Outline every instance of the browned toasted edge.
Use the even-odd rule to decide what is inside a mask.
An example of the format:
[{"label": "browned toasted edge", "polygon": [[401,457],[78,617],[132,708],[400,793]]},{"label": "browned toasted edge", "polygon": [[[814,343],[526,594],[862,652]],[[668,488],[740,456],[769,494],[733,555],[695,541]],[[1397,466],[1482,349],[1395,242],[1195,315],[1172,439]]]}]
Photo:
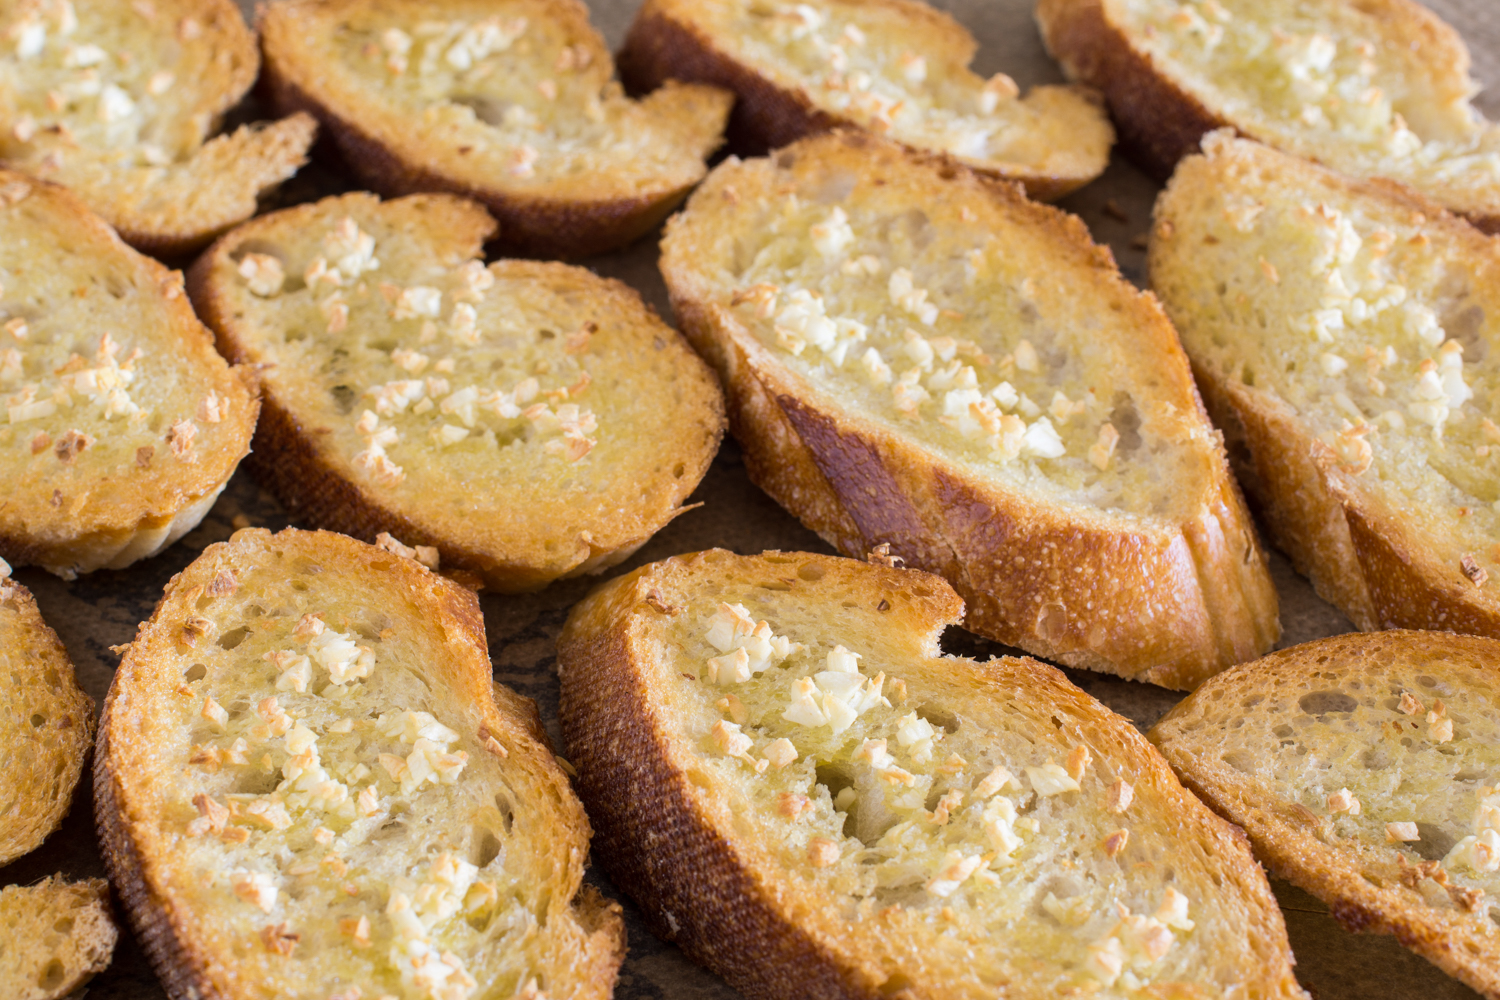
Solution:
[{"label": "browned toasted edge", "polygon": [[[1173,542],[1152,554],[1142,533],[1108,531],[1059,516],[1037,530],[1035,512],[1003,509],[994,497],[892,433],[811,405],[805,385],[733,330],[734,322],[718,304],[697,301],[664,256],[661,266],[674,314],[691,343],[719,373],[727,397],[730,431],[741,445],[751,481],[841,552],[857,559],[885,543],[910,566],[944,577],[966,601],[966,629],[1064,664],[1187,691],[1230,664],[1246,661],[1271,650],[1280,635],[1276,593],[1270,581],[1268,561],[1220,442],[1213,498],[1204,516],[1181,526]],[[1184,599],[1167,616],[1174,624],[1155,634],[1158,647],[1123,639],[1104,655],[1090,645],[1079,617],[1041,629],[1050,594],[1071,593],[1056,575],[1002,566],[996,555],[1037,551],[1045,547],[1057,565],[1102,574],[1130,566],[1140,587],[1159,588],[1166,581],[1202,599],[1195,604]],[[944,180],[971,178],[994,197],[1046,214],[1046,225],[1062,239],[1088,246],[1092,265],[1118,273],[1110,250],[1094,245],[1081,221],[1052,207],[1027,201],[1019,184],[986,177],[947,157],[900,147],[916,162],[936,166]],[[886,141],[858,131],[834,134],[841,143],[895,147]],[[1149,291],[1140,305],[1168,330],[1171,322]],[[1015,617],[1017,606],[1031,610],[1031,625]],[[1195,407],[1206,424],[1208,415],[1194,388]],[[1210,565],[1195,566],[1196,554],[1209,558]]]},{"label": "browned toasted edge", "polygon": [[[385,532],[408,545],[429,545],[440,549],[444,574],[454,569],[478,575],[487,587],[502,593],[523,593],[539,589],[559,578],[558,573],[519,561],[505,561],[465,545],[459,536],[435,533],[385,504],[376,492],[360,487],[320,455],[315,444],[319,429],[307,427],[262,383],[259,416],[252,449],[246,463],[253,476],[308,525],[342,533],[370,543]],[[232,230],[207,249],[187,271],[186,290],[201,320],[214,334],[218,351],[246,371],[253,363],[248,347],[238,339],[227,307],[215,290],[211,275],[216,264],[239,244],[239,230]],[[627,540],[613,550],[591,548],[587,566],[602,558],[606,567],[613,552],[627,555],[651,537],[649,533],[641,538]],[[714,445],[696,476],[683,476],[683,482],[697,483],[706,472],[723,434],[724,416],[719,411]],[[637,297],[635,290],[611,278],[598,279]],[[679,504],[692,490],[686,490],[668,520],[686,510]],[[688,363],[702,363],[688,350]],[[705,376],[717,379],[705,363]],[[263,216],[253,221],[258,224],[272,217]],[[655,310],[646,304],[645,309],[655,318]]]},{"label": "browned toasted edge", "polygon": [[1038,0],[1036,17],[1046,49],[1062,66],[1069,79],[1091,85],[1103,93],[1119,134],[1119,145],[1126,155],[1160,183],[1166,181],[1179,159],[1197,150],[1203,134],[1229,124],[1157,70],[1148,55],[1135,48],[1126,34],[1106,18],[1102,0]]},{"label": "browned toasted edge", "polygon": [[[694,799],[690,776],[678,769],[641,659],[658,654],[652,619],[682,610],[662,605],[662,585],[690,576],[695,561],[711,557],[754,560],[717,549],[671,557],[605,583],[574,607],[558,641],[560,715],[565,741],[580,774],[574,783],[595,827],[594,852],[617,885],[638,901],[652,933],[674,943],[754,1000],[779,1000],[794,996],[833,1000],[929,997],[898,974],[877,980],[873,966],[850,968],[826,945],[788,918],[777,887],[766,883],[745,856],[719,832]],[[1285,923],[1243,829],[1205,808],[1200,815],[1207,834],[1223,851],[1225,867],[1262,913],[1267,934],[1256,949],[1268,953],[1265,982],[1279,984],[1284,996],[1304,996],[1290,971],[1296,960],[1285,943]],[[1145,773],[1139,780],[1174,786],[1186,805],[1198,807],[1161,755],[1123,719],[1075,687],[1053,667],[1025,657],[1020,662],[1035,681],[1097,708],[1101,726],[1114,727]],[[935,633],[958,621],[963,604],[946,581],[921,571],[857,564],[860,572],[925,576],[938,595],[928,603]],[[769,551],[763,554],[834,564],[848,562],[837,557]]]},{"label": "browned toasted edge", "polygon": [[44,828],[34,842],[19,844],[13,854],[0,850],[0,867],[26,854],[41,844],[50,834],[58,829],[71,810],[73,795],[95,736],[95,702],[77,683],[75,669],[70,656],[54,629],[43,618],[33,594],[23,584],[12,578],[0,579],[0,605],[14,599],[21,626],[35,633],[40,646],[50,647],[49,651],[67,670],[59,672],[64,692],[63,696],[69,700],[74,713],[59,722],[66,722],[66,729],[78,725],[82,733],[75,746],[73,755],[65,760],[63,771],[57,776],[61,808],[48,818]]},{"label": "browned toasted edge", "polygon": [[[1500,607],[1477,586],[1461,584],[1457,567],[1441,567],[1406,529],[1405,519],[1369,497],[1355,477],[1341,470],[1335,450],[1311,434],[1288,404],[1229,379],[1195,360],[1192,373],[1215,426],[1222,429],[1233,470],[1278,549],[1288,555],[1297,571],[1310,579],[1318,595],[1342,611],[1363,632],[1391,629],[1434,630],[1500,638]],[[1338,178],[1356,195],[1395,201],[1441,227],[1463,220],[1415,190],[1385,178]],[[1160,224],[1165,191],[1154,206],[1147,265],[1150,274],[1168,235]],[[1331,175],[1329,168],[1297,159],[1312,173]],[[1455,232],[1470,234],[1461,224]]]},{"label": "browned toasted edge", "polygon": [[263,38],[264,54],[260,84],[279,114],[308,113],[315,117],[338,148],[345,164],[371,189],[386,197],[426,192],[448,192],[482,202],[498,222],[497,246],[508,254],[566,260],[602,254],[622,247],[652,230],[680,204],[694,184],[628,198],[588,201],[541,197],[468,184],[443,172],[436,161],[416,162],[406,160],[300,86]]},{"label": "browned toasted edge", "polygon": [[1374,634],[1353,633],[1319,639],[1283,649],[1220,674],[1177,705],[1146,734],[1181,780],[1200,800],[1247,835],[1256,857],[1270,872],[1324,901],[1339,924],[1348,932],[1390,935],[1446,973],[1493,1000],[1500,1000],[1500,948],[1457,947],[1451,932],[1462,928],[1424,904],[1416,906],[1400,896],[1400,870],[1395,864],[1378,864],[1384,885],[1367,878],[1358,853],[1339,850],[1324,839],[1321,820],[1299,804],[1274,800],[1247,781],[1235,779],[1224,766],[1206,762],[1173,741],[1176,720],[1192,711],[1197,698],[1208,698],[1255,675],[1297,670],[1299,661],[1315,655],[1328,660],[1319,669],[1337,665],[1335,659],[1351,648],[1358,652],[1372,647],[1418,643],[1469,652],[1500,665],[1500,643],[1490,638],[1396,628]]},{"label": "browned toasted edge", "polygon": [[[108,735],[115,698],[136,652],[130,644],[118,664],[100,719],[94,757],[94,810],[101,851],[109,879],[147,957],[170,1000],[243,1000],[230,985],[221,991],[211,957],[195,946],[167,897],[146,881],[155,868],[155,860],[143,856],[133,828],[148,821],[126,813]],[[610,953],[602,956],[591,973],[600,998],[611,995],[626,953],[625,930],[620,906],[584,883],[572,899],[563,902],[591,938],[601,933],[614,940]],[[489,662],[482,611],[475,592],[440,575],[431,573],[429,582],[442,605]],[[546,766],[557,770],[549,740],[537,738],[535,704],[486,677],[481,681],[490,695],[490,707],[537,744]],[[149,620],[142,623],[136,638],[156,624],[183,576],[197,564],[236,544],[233,535],[230,540],[209,546],[191,565],[169,581]],[[305,536],[362,544],[329,531],[286,528],[274,535],[264,529],[246,529],[269,538]],[[398,571],[427,575],[426,569],[413,561],[397,557]],[[588,844],[593,832],[588,815],[582,815],[584,843]],[[559,781],[568,785],[568,779],[558,771]]]},{"label": "browned toasted edge", "polygon": [[712,550],[656,562],[600,586],[571,612],[558,642],[559,715],[568,752],[579,773],[575,785],[596,830],[592,851],[617,885],[639,902],[651,933],[675,944],[752,1000],[780,1000],[793,996],[819,1000],[876,1000],[884,995],[877,982],[840,963],[826,947],[791,921],[733,846],[699,810],[688,787],[689,777],[673,766],[668,737],[655,714],[651,690],[635,659],[635,642],[646,640],[639,616],[662,613],[646,603],[656,580],[688,572],[695,558],[724,552]]},{"label": "browned toasted edge", "polygon": [[[856,121],[816,107],[804,91],[785,89],[718,48],[710,36],[692,24],[674,18],[651,0],[647,0],[635,17],[616,59],[619,78],[632,94],[644,94],[673,80],[711,84],[732,92],[736,98],[726,133],[728,151],[741,156],[760,156],[808,136],[834,130],[861,130]],[[1093,178],[1014,173],[1005,175],[969,164],[974,173],[1022,183],[1028,196],[1041,201],[1053,201],[1088,183]]]}]

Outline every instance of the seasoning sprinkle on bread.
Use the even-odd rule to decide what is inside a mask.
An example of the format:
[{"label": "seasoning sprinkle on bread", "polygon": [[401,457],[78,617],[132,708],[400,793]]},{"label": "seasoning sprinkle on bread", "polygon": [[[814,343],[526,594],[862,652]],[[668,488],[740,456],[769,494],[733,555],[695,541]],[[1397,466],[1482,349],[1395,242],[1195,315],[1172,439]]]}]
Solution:
[{"label": "seasoning sprinkle on bread", "polygon": [[1326,598],[1364,630],[1399,627],[1500,635],[1500,524],[1500,251],[1492,240],[1410,190],[1382,181],[1354,181],[1258,144],[1217,133],[1205,141],[1205,154],[1185,160],[1157,204],[1149,257],[1150,279],[1182,337],[1210,410],[1228,438],[1241,481],[1262,512],[1275,541]]},{"label": "seasoning sprinkle on bread", "polygon": [[967,600],[969,629],[1065,663],[1183,689],[1272,647],[1279,632],[1275,595],[1258,542],[1171,326],[1153,298],[1131,287],[1077,218],[1024,199],[1017,188],[861,133],[832,133],[804,140],[765,159],[727,162],[715,171],[668,227],[660,263],[679,323],[720,374],[729,397],[731,428],[743,445],[752,480],[844,553],[858,557],[884,543],[909,565],[945,575]]},{"label": "seasoning sprinkle on bread", "polygon": [[221,116],[239,101],[257,77],[258,58],[255,40],[232,0],[19,0],[0,9],[0,163],[69,187],[134,245],[153,254],[178,254],[198,248],[214,236],[255,213],[257,198],[291,176],[304,162],[316,128],[311,116],[295,115],[280,121],[243,126],[228,134],[214,136]]},{"label": "seasoning sprinkle on bread", "polygon": [[632,90],[647,91],[673,79],[711,83],[734,91],[738,99],[730,123],[730,141],[739,153],[761,154],[813,133],[839,127],[868,129],[919,149],[947,152],[974,169],[1023,183],[1032,197],[1054,199],[1094,179],[1105,169],[1113,134],[1096,94],[1075,86],[1038,86],[1022,98],[1013,79],[1001,72],[985,80],[968,69],[977,45],[967,30],[946,14],[913,0],[820,0],[794,3],[777,0],[648,0],[639,11],[619,57],[621,77]]},{"label": "seasoning sprinkle on bread", "polygon": [[870,998],[889,997],[1039,1000],[1066,995],[1306,998],[1294,979],[1280,911],[1241,834],[1193,799],[1135,729],[1038,661],[1006,657],[982,663],[940,654],[938,633],[960,619],[963,603],[945,582],[927,574],[796,552],[740,556],[717,549],[658,562],[606,584],[574,609],[559,641],[562,724],[580,789],[598,831],[596,851],[615,883],[640,901],[652,929],[722,975],[747,997]]},{"label": "seasoning sprinkle on bread", "polygon": [[384,195],[446,190],[484,202],[500,223],[498,237],[508,252],[557,257],[585,256],[619,247],[654,227],[706,173],[704,160],[719,144],[733,98],[725,91],[702,85],[669,85],[635,102],[622,96],[607,47],[578,0],[287,0],[263,7],[261,22],[268,92],[284,111],[309,110],[324,123],[356,176]]},{"label": "seasoning sprinkle on bread", "polygon": [[1247,136],[1355,177],[1387,177],[1410,186],[1490,231],[1500,227],[1500,126],[1483,119],[1470,102],[1477,88],[1469,75],[1470,55],[1457,32],[1413,0],[1038,0],[1037,17],[1046,44],[1070,77],[1103,90],[1126,152],[1163,180],[1180,158],[1195,152],[1205,133],[1227,125]]},{"label": "seasoning sprinkle on bread", "polygon": [[383,203],[369,194],[350,194],[264,216],[223,237],[192,269],[188,289],[227,357],[264,368],[265,408],[251,461],[261,480],[306,521],[374,540],[384,531],[408,544],[435,547],[444,567],[469,570],[504,592],[533,589],[559,577],[598,571],[621,561],[677,515],[713,459],[724,425],[722,398],[710,369],[629,288],[574,266],[514,260],[484,266],[479,247],[495,225],[480,205],[448,195],[418,195]]},{"label": "seasoning sprinkle on bread", "polygon": [[1500,879],[1500,725],[1500,641],[1417,630],[1326,638],[1286,649],[1213,678],[1164,717],[1149,734],[1182,779],[1219,814],[1244,827],[1260,857],[1273,872],[1327,902],[1334,917],[1349,930],[1397,935],[1401,943],[1489,998],[1500,996],[1500,931],[1496,922]]},{"label": "seasoning sprinkle on bread", "polygon": [[625,949],[619,908],[581,884],[590,826],[525,699],[494,696],[480,608],[475,594],[409,559],[332,533],[246,529],[207,550],[175,579],[120,663],[104,712],[95,763],[95,811],[111,879],[170,998],[262,996],[322,1000],[334,995],[432,1000],[527,996],[608,1000]]},{"label": "seasoning sprinkle on bread", "polygon": [[229,367],[214,350],[211,335],[196,318],[183,291],[182,276],[127,247],[73,192],[16,173],[0,171],[0,394],[8,421],[0,424],[0,480],[6,484],[0,507],[0,556],[17,565],[36,564],[67,578],[101,568],[120,569],[161,550],[200,523],[248,449],[258,407],[249,370]]}]

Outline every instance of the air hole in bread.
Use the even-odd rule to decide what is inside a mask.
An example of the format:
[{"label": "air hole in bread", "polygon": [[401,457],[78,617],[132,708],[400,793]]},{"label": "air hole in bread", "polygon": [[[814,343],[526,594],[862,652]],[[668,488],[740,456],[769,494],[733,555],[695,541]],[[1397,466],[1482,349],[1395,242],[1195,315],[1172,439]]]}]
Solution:
[{"label": "air hole in bread", "polygon": [[798,575],[801,579],[812,582],[818,581],[824,576],[826,571],[823,566],[816,564],[809,564],[801,566],[798,570]]},{"label": "air hole in bread", "polygon": [[[492,831],[483,827],[476,826],[474,834],[472,862],[476,867],[483,868],[489,865],[499,854],[502,846],[499,837]],[[509,828],[507,823],[507,833]]]},{"label": "air hole in bread", "polygon": [[[48,687],[55,691],[63,685],[59,674],[55,669],[49,667],[44,673],[44,680]],[[13,677],[13,681],[19,687],[19,680]]]},{"label": "air hole in bread", "polygon": [[1355,711],[1358,707],[1358,701],[1351,696],[1337,691],[1316,691],[1302,696],[1297,704],[1307,715],[1322,715],[1330,713],[1347,713]]},{"label": "air hole in bread", "polygon": [[1423,822],[1416,822],[1420,840],[1404,845],[1426,860],[1442,860],[1453,848],[1458,839],[1442,826]]},{"label": "air hole in bread", "polygon": [[[341,414],[351,413],[358,396],[353,389],[346,385],[334,385],[330,391]],[[292,333],[288,332],[288,340],[294,339]]]},{"label": "air hole in bread", "polygon": [[36,713],[31,716],[30,721],[34,728],[39,728],[46,724],[46,716],[41,713]]},{"label": "air hole in bread", "polygon": [[66,976],[66,971],[62,961],[53,958],[44,968],[38,978],[38,987],[45,991],[51,991],[62,985]]},{"label": "air hole in bread", "polygon": [[223,649],[234,649],[249,635],[250,629],[244,625],[226,632],[219,638],[218,643]]},{"label": "air hole in bread", "polygon": [[504,792],[496,794],[495,799],[504,827],[504,831],[507,835],[512,831],[514,820],[514,805],[508,796]]},{"label": "air hole in bread", "polygon": [[1220,759],[1239,772],[1252,775],[1255,771],[1255,763],[1254,758],[1250,751],[1243,749],[1239,749],[1223,753]]},{"label": "air hole in bread", "polygon": [[206,676],[207,670],[204,664],[199,663],[191,665],[184,673],[184,681],[191,683],[202,679]]},{"label": "air hole in bread", "polygon": [[915,711],[918,716],[949,734],[955,733],[958,729],[960,724],[958,717],[953,713],[935,705],[925,704],[916,707]]}]

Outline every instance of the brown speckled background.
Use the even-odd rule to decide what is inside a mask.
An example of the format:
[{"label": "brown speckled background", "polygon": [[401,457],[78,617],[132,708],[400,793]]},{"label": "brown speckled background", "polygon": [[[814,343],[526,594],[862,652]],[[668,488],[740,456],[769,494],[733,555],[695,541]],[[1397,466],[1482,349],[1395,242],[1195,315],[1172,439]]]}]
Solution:
[{"label": "brown speckled background", "polygon": [[[83,689],[102,704],[117,660],[108,647],[132,640],[137,623],[148,616],[166,581],[207,545],[228,538],[236,518],[275,529],[288,524],[284,511],[242,471],[198,530],[162,555],[123,572],[101,572],[68,584],[32,568],[16,575],[35,592],[43,614],[70,649]],[[1387,938],[1352,935],[1340,930],[1320,902],[1283,883],[1272,883],[1283,906],[1300,977],[1319,1000],[1453,1000],[1478,996]],[[717,545],[746,553],[768,548],[830,550],[748,482],[737,447],[728,440],[693,499],[705,505],[675,521],[617,572],[669,555]],[[567,581],[523,598],[484,595],[483,605],[496,678],[537,700],[555,740],[558,734],[554,642],[569,609],[594,582]],[[1004,69],[1024,87],[1062,79],[1043,49],[1026,0],[935,0],[971,29],[980,42],[975,68],[984,75]],[[1130,242],[1146,228],[1156,185],[1118,159],[1103,178],[1060,203],[1085,218],[1096,239],[1111,245],[1125,275],[1139,283],[1143,278],[1144,254]],[[622,1000],[730,1000],[738,994],[647,932],[628,901],[624,900],[631,947],[616,995]],[[0,870],[0,884],[28,883],[58,871],[77,877],[104,875],[92,824],[91,777],[85,773],[66,824],[34,853]],[[1474,55],[1473,74],[1487,89],[1477,103],[1490,118],[1500,118],[1500,0],[1429,0],[1429,5],[1461,30]],[[1275,554],[1271,564],[1281,598],[1284,646],[1352,629],[1347,619],[1314,596],[1308,583]],[[160,1000],[165,996],[128,929],[109,968],[81,992],[96,1000]],[[1175,703],[1177,693],[1071,670],[1072,680],[1144,729]],[[649,237],[624,251],[587,262],[594,269],[632,284],[665,315],[668,311],[664,289],[656,270],[656,239]],[[300,201],[344,188],[337,163],[319,163],[288,184],[281,201]],[[612,48],[619,45],[639,0],[588,0]],[[949,651],[985,656],[1004,649],[955,629],[944,641]],[[608,895],[620,896],[597,871],[590,873]]]}]

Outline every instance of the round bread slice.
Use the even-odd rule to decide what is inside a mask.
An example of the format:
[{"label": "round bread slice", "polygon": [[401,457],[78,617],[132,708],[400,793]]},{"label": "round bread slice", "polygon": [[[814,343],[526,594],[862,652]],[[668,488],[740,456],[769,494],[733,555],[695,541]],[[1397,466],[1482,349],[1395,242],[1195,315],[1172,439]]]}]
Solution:
[{"label": "round bread slice", "polygon": [[10,567],[0,559],[0,677],[5,695],[0,700],[0,759],[6,764],[0,778],[0,866],[33,850],[60,825],[69,808],[94,732],[94,703],[77,685],[71,660],[54,631],[43,621],[31,592],[10,577]]},{"label": "round bread slice", "polygon": [[59,874],[30,886],[9,886],[0,891],[0,994],[11,1000],[59,1000],[70,995],[109,965],[118,936],[108,905],[108,883],[101,878],[69,883]]},{"label": "round bread slice", "polygon": [[938,634],[961,617],[962,601],[944,581],[927,574],[796,552],[742,556],[716,550],[661,561],[604,585],[573,610],[558,643],[562,725],[583,797],[597,830],[596,851],[615,883],[640,901],[651,927],[751,997],[1041,1000],[1058,996],[1300,998],[1280,911],[1241,833],[1194,800],[1135,729],[1043,663],[1010,657],[982,663],[940,654]]},{"label": "round bread slice", "polygon": [[723,428],[722,401],[712,374],[685,342],[624,285],[568,265],[511,260],[485,266],[478,253],[495,224],[480,205],[448,195],[417,195],[385,203],[368,194],[350,194],[264,216],[225,236],[192,268],[188,289],[228,358],[262,368],[265,408],[251,461],[256,472],[304,521],[373,540],[382,532],[440,551],[444,564],[470,570],[504,592],[533,589],[559,577],[599,571],[625,558],[677,515],[713,459]]},{"label": "round bread slice", "polygon": [[733,96],[705,85],[669,85],[637,102],[622,96],[607,47],[579,0],[289,0],[263,7],[260,19],[268,92],[283,111],[312,111],[333,136],[351,169],[373,189],[388,195],[444,190],[482,200],[500,222],[499,238],[509,251],[544,257],[577,257],[614,249],[652,229],[706,173],[705,158],[719,145]]},{"label": "round bread slice", "polygon": [[730,400],[730,420],[755,483],[840,550],[856,558],[883,544],[914,567],[944,575],[968,602],[967,628],[1059,662],[1180,688],[1269,650],[1279,634],[1275,595],[1260,546],[1171,325],[1153,297],[1131,286],[1077,218],[1025,199],[1016,187],[862,133],[831,133],[802,140],[768,158],[722,163],[668,226],[660,265],[681,327],[720,373]]},{"label": "round bread slice", "polygon": [[259,54],[234,0],[40,0],[8,4],[0,12],[0,163],[70,187],[134,245],[157,254],[178,254],[192,250],[256,211],[257,198],[293,174],[304,162],[317,125],[308,114],[239,128],[234,133],[212,136],[223,113],[239,102],[256,78]]},{"label": "round bread slice", "polygon": [[1219,814],[1242,826],[1269,869],[1328,903],[1334,917],[1350,931],[1394,934],[1401,943],[1488,997],[1500,996],[1500,771],[1500,640],[1443,633],[1399,630],[1369,635],[1348,634],[1298,645],[1216,676],[1172,710],[1148,734],[1181,778]]},{"label": "round bread slice", "polygon": [[208,549],[174,581],[123,657],[106,703],[95,762],[95,805],[105,860],[117,892],[170,998],[326,1000],[331,996],[439,1000],[529,996],[608,1000],[625,950],[620,908],[581,886],[590,823],[530,712],[495,694],[476,594],[402,557],[333,533],[247,529]]},{"label": "round bread slice", "polygon": [[1037,17],[1045,43],[1071,78],[1103,90],[1120,133],[1122,150],[1163,181],[1180,158],[1195,152],[1204,134],[1227,125],[1243,135],[1354,177],[1391,177],[1491,231],[1500,230],[1500,126],[1483,118],[1471,102],[1478,87],[1469,74],[1470,56],[1458,32],[1414,0],[1139,0],[1038,0]]},{"label": "round bread slice", "polygon": [[841,127],[870,129],[918,149],[947,152],[973,169],[1023,183],[1031,197],[1053,200],[1083,185],[1104,172],[1114,134],[1096,93],[1078,86],[1039,86],[1022,98],[1014,81],[1002,72],[985,81],[968,68],[977,48],[973,36],[951,16],[913,0],[817,0],[811,3],[770,0],[648,0],[639,11],[619,56],[620,76],[631,90],[645,92],[674,79],[709,83],[735,91],[737,100],[728,131],[735,151],[757,156],[813,133]]},{"label": "round bread slice", "polygon": [[6,483],[0,502],[0,556],[15,564],[37,564],[66,578],[101,568],[119,569],[161,550],[200,523],[248,449],[258,409],[250,370],[229,367],[213,348],[212,336],[196,318],[183,291],[182,276],[131,249],[72,192],[15,173],[0,171],[0,393],[9,421],[0,425],[0,479]]}]

